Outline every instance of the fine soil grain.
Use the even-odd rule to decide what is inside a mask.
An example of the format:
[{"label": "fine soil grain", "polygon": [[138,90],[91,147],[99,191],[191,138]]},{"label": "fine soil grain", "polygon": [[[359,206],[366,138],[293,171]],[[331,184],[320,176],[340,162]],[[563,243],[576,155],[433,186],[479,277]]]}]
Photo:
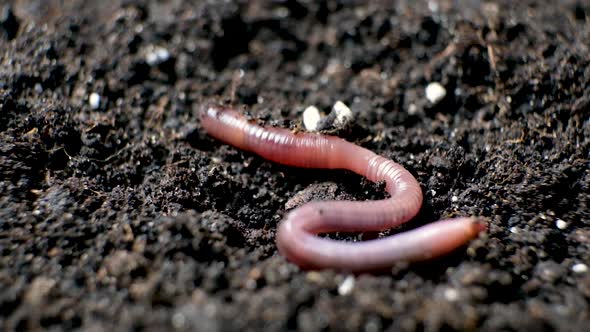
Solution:
[{"label": "fine soil grain", "polygon": [[[590,318],[590,5],[587,1],[360,1],[354,0],[194,1],[172,0],[151,1],[17,0],[0,2],[0,330],[48,329],[53,330],[258,330],[523,331],[589,331]],[[273,164],[215,141],[204,133],[196,114],[201,105],[211,102],[234,105],[260,124],[302,130],[302,111],[312,104],[327,114],[338,100],[349,106],[356,118],[352,126],[325,130],[399,162],[417,177],[426,199],[419,217],[403,227],[380,234],[329,235],[354,242],[411,229],[440,218],[473,215],[487,217],[489,232],[447,258],[418,265],[401,264],[381,274],[352,276],[332,271],[302,271],[278,255],[274,241],[277,225],[286,211],[314,199],[380,199],[384,188],[346,171],[304,170]],[[426,87],[434,83],[445,88],[443,98],[427,98]]]}]

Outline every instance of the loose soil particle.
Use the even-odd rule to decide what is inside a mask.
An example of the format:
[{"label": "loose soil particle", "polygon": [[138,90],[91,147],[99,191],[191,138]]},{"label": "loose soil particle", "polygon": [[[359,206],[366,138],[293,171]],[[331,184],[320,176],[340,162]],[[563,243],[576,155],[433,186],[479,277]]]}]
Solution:
[{"label": "loose soil particle", "polygon": [[[1,5],[0,24],[0,324],[2,330],[42,329],[127,330],[346,330],[437,331],[441,330],[584,331],[590,324],[590,274],[578,265],[590,263],[590,6],[587,2],[441,1],[299,1],[95,1],[21,0]],[[313,199],[373,199],[382,197],[381,187],[347,172],[295,169],[272,164],[207,138],[194,113],[205,102],[234,103],[259,123],[301,130],[301,112],[311,104],[327,114],[338,99],[348,105],[357,118],[351,129],[336,134],[404,164],[420,180],[426,197],[420,217],[393,233],[443,217],[477,215],[489,218],[489,233],[448,258],[420,265],[398,265],[385,274],[356,276],[351,290],[338,292],[349,276],[331,271],[304,272],[277,255],[274,240],[276,226],[286,209]],[[436,104],[426,99],[425,87],[438,82],[447,92]],[[366,238],[339,234],[330,236],[352,240]]]}]

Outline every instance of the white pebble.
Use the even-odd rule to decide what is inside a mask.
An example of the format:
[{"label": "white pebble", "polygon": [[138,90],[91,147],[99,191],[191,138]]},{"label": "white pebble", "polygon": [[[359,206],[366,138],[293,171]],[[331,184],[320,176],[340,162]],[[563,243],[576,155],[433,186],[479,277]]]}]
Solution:
[{"label": "white pebble", "polygon": [[511,227],[509,230],[510,232],[514,234],[518,234],[519,233],[519,229],[516,227]]},{"label": "white pebble", "polygon": [[355,280],[354,276],[349,276],[345,278],[345,280],[339,285],[338,290],[338,294],[342,296],[350,294],[353,289],[355,284]]},{"label": "white pebble", "polygon": [[158,60],[157,59],[157,54],[155,52],[151,52],[146,55],[146,62],[150,65],[154,65],[156,64]]},{"label": "white pebble", "polygon": [[163,62],[169,59],[170,58],[170,54],[168,50],[164,48],[158,48],[156,52],[159,60],[160,59]]},{"label": "white pebble", "polygon": [[303,112],[303,123],[305,128],[309,131],[313,131],[317,130],[319,123],[321,119],[321,116],[319,111],[318,108],[312,105],[313,106],[308,106]]},{"label": "white pebble", "polygon": [[40,83],[36,83],[34,86],[34,88],[35,92],[39,93],[39,94],[43,92],[43,88],[41,84]]},{"label": "white pebble", "polygon": [[313,65],[309,64],[304,64],[301,69],[302,75],[308,77],[309,77],[315,74],[316,73],[316,69]]},{"label": "white pebble", "polygon": [[584,273],[588,271],[588,267],[587,265],[582,263],[579,263],[572,266],[572,271],[575,273]]},{"label": "white pebble", "polygon": [[428,1],[428,7],[430,11],[434,13],[439,11],[439,5],[437,1]]},{"label": "white pebble", "polygon": [[157,65],[166,61],[170,58],[170,54],[168,50],[162,47],[156,47],[146,54],[146,61],[150,66]]},{"label": "white pebble", "polygon": [[94,92],[90,94],[89,99],[89,104],[92,109],[98,109],[100,105],[101,98],[99,94],[95,92]]},{"label": "white pebble", "polygon": [[349,107],[341,101],[338,101],[334,104],[333,109],[336,113],[336,118],[334,122],[335,126],[338,127],[343,127],[349,123],[353,118],[353,114]]},{"label": "white pebble", "polygon": [[457,196],[452,196],[451,198],[451,202],[455,203],[459,201],[457,200],[459,200]]},{"label": "white pebble", "polygon": [[444,292],[444,296],[447,301],[453,302],[459,299],[459,292],[454,288],[446,288]]},{"label": "white pebble", "polygon": [[440,83],[436,82],[432,82],[431,84],[430,82],[426,88],[425,94],[426,92],[426,97],[430,103],[435,104],[439,102],[441,100],[446,96],[446,90]]},{"label": "white pebble", "polygon": [[567,229],[568,223],[561,219],[557,219],[556,222],[556,227],[561,230],[565,229],[566,227]]}]

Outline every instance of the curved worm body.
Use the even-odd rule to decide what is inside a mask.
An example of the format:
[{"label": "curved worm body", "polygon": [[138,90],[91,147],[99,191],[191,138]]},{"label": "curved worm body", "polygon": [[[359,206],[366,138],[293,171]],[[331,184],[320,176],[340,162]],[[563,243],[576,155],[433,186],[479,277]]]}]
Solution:
[{"label": "curved worm body", "polygon": [[410,231],[384,238],[362,242],[351,243],[317,237],[317,233],[381,231],[395,227],[413,218],[418,212],[422,203],[422,192],[416,179],[399,164],[337,137],[310,133],[293,133],[286,129],[262,127],[250,122],[236,110],[217,106],[205,106],[200,113],[200,119],[203,126],[210,135],[240,149],[253,152],[271,161],[292,166],[311,168],[346,169],[363,176],[374,182],[384,181],[386,190],[391,195],[388,199],[373,201],[317,201],[308,203],[289,212],[279,226],[277,233],[277,244],[279,252],[304,269],[328,268],[353,272],[371,271],[390,267],[400,261],[411,262],[422,261],[449,253],[474,238],[485,229],[485,225],[476,218],[461,218],[438,221]]}]

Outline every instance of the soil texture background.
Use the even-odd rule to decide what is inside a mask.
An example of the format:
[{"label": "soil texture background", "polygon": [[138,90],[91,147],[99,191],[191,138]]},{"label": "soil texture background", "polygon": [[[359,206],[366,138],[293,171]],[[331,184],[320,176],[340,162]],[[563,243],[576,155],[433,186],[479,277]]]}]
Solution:
[{"label": "soil texture background", "polygon": [[[17,0],[0,2],[0,324],[1,330],[225,330],[502,331],[590,331],[590,299],[590,3],[570,1],[360,1],[354,0],[194,1],[172,0],[150,1]],[[277,225],[286,210],[313,199],[379,199],[383,189],[350,172],[299,169],[273,164],[215,141],[205,134],[196,114],[200,106],[211,102],[235,105],[260,124],[300,129],[303,109],[313,104],[327,114],[337,100],[347,104],[356,117],[351,128],[331,132],[402,164],[419,180],[426,200],[419,216],[403,227],[381,234],[331,235],[352,241],[399,232],[445,217],[476,215],[488,218],[488,232],[450,256],[425,264],[396,266],[382,274],[353,276],[332,271],[302,271],[277,254],[274,238]],[[446,93],[435,100],[424,92],[430,84],[440,84]]]}]

